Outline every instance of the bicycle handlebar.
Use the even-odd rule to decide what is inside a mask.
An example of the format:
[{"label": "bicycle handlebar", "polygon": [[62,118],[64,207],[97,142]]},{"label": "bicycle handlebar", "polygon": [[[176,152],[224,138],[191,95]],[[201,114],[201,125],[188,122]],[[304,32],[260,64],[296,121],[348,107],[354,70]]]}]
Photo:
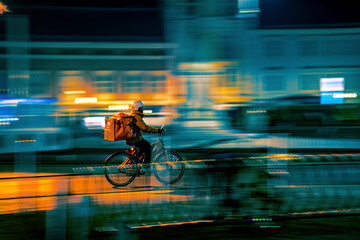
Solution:
[{"label": "bicycle handlebar", "polygon": [[[160,129],[163,129],[165,125],[165,123],[161,125],[163,126],[160,127]],[[164,131],[160,134],[161,133],[157,133],[161,136],[166,132]]]}]

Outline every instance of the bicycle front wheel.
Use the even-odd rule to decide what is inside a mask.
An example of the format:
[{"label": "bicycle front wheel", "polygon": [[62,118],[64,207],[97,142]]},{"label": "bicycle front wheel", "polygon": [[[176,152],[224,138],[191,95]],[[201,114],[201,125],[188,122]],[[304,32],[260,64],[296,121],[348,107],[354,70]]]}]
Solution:
[{"label": "bicycle front wheel", "polygon": [[110,183],[115,186],[125,186],[131,183],[135,178],[138,172],[137,166],[135,162],[131,157],[131,156],[122,152],[116,152],[109,156],[105,161],[105,176],[109,183]]},{"label": "bicycle front wheel", "polygon": [[185,165],[181,156],[177,153],[173,151],[168,151],[166,156],[165,152],[162,153],[155,158],[154,163],[154,174],[157,179],[162,183],[167,184],[173,184],[179,181],[182,177],[184,173],[185,169]]}]

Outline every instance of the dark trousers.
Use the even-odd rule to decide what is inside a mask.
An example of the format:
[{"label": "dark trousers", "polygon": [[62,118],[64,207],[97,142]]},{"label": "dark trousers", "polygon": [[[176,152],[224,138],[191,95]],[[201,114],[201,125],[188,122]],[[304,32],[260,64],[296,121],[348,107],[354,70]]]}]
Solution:
[{"label": "dark trousers", "polygon": [[151,161],[151,146],[149,142],[143,139],[143,140],[140,141],[132,145],[134,146],[138,148],[139,148],[138,158],[139,157],[141,157],[145,152],[145,157],[143,161],[145,163],[150,163]]}]

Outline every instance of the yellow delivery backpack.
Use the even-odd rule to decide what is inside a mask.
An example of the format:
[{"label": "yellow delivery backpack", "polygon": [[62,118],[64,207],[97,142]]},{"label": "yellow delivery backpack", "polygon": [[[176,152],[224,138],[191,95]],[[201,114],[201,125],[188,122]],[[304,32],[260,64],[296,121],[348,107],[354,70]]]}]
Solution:
[{"label": "yellow delivery backpack", "polygon": [[134,138],[133,129],[135,123],[134,120],[133,116],[128,115],[124,113],[119,113],[110,117],[105,117],[104,138],[105,140],[109,141],[130,140]]}]

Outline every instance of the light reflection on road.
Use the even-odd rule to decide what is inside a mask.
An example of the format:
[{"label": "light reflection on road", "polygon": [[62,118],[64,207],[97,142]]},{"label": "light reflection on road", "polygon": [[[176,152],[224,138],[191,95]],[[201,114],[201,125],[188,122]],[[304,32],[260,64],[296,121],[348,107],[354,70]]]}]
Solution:
[{"label": "light reflection on road", "polygon": [[[0,214],[7,214],[31,211],[49,210],[54,209],[57,205],[58,198],[66,198],[67,204],[76,204],[81,202],[81,197],[86,196],[91,196],[93,200],[100,204],[121,204],[142,203],[172,201],[187,201],[187,197],[182,195],[176,195],[173,190],[167,187],[153,186],[142,186],[143,180],[122,188],[113,188],[105,179],[104,175],[80,176],[59,176],[55,175],[51,177],[47,177],[43,174],[21,175],[17,174],[15,179],[13,174],[0,174],[0,175]],[[154,182],[154,177],[150,177],[147,181]]]}]

